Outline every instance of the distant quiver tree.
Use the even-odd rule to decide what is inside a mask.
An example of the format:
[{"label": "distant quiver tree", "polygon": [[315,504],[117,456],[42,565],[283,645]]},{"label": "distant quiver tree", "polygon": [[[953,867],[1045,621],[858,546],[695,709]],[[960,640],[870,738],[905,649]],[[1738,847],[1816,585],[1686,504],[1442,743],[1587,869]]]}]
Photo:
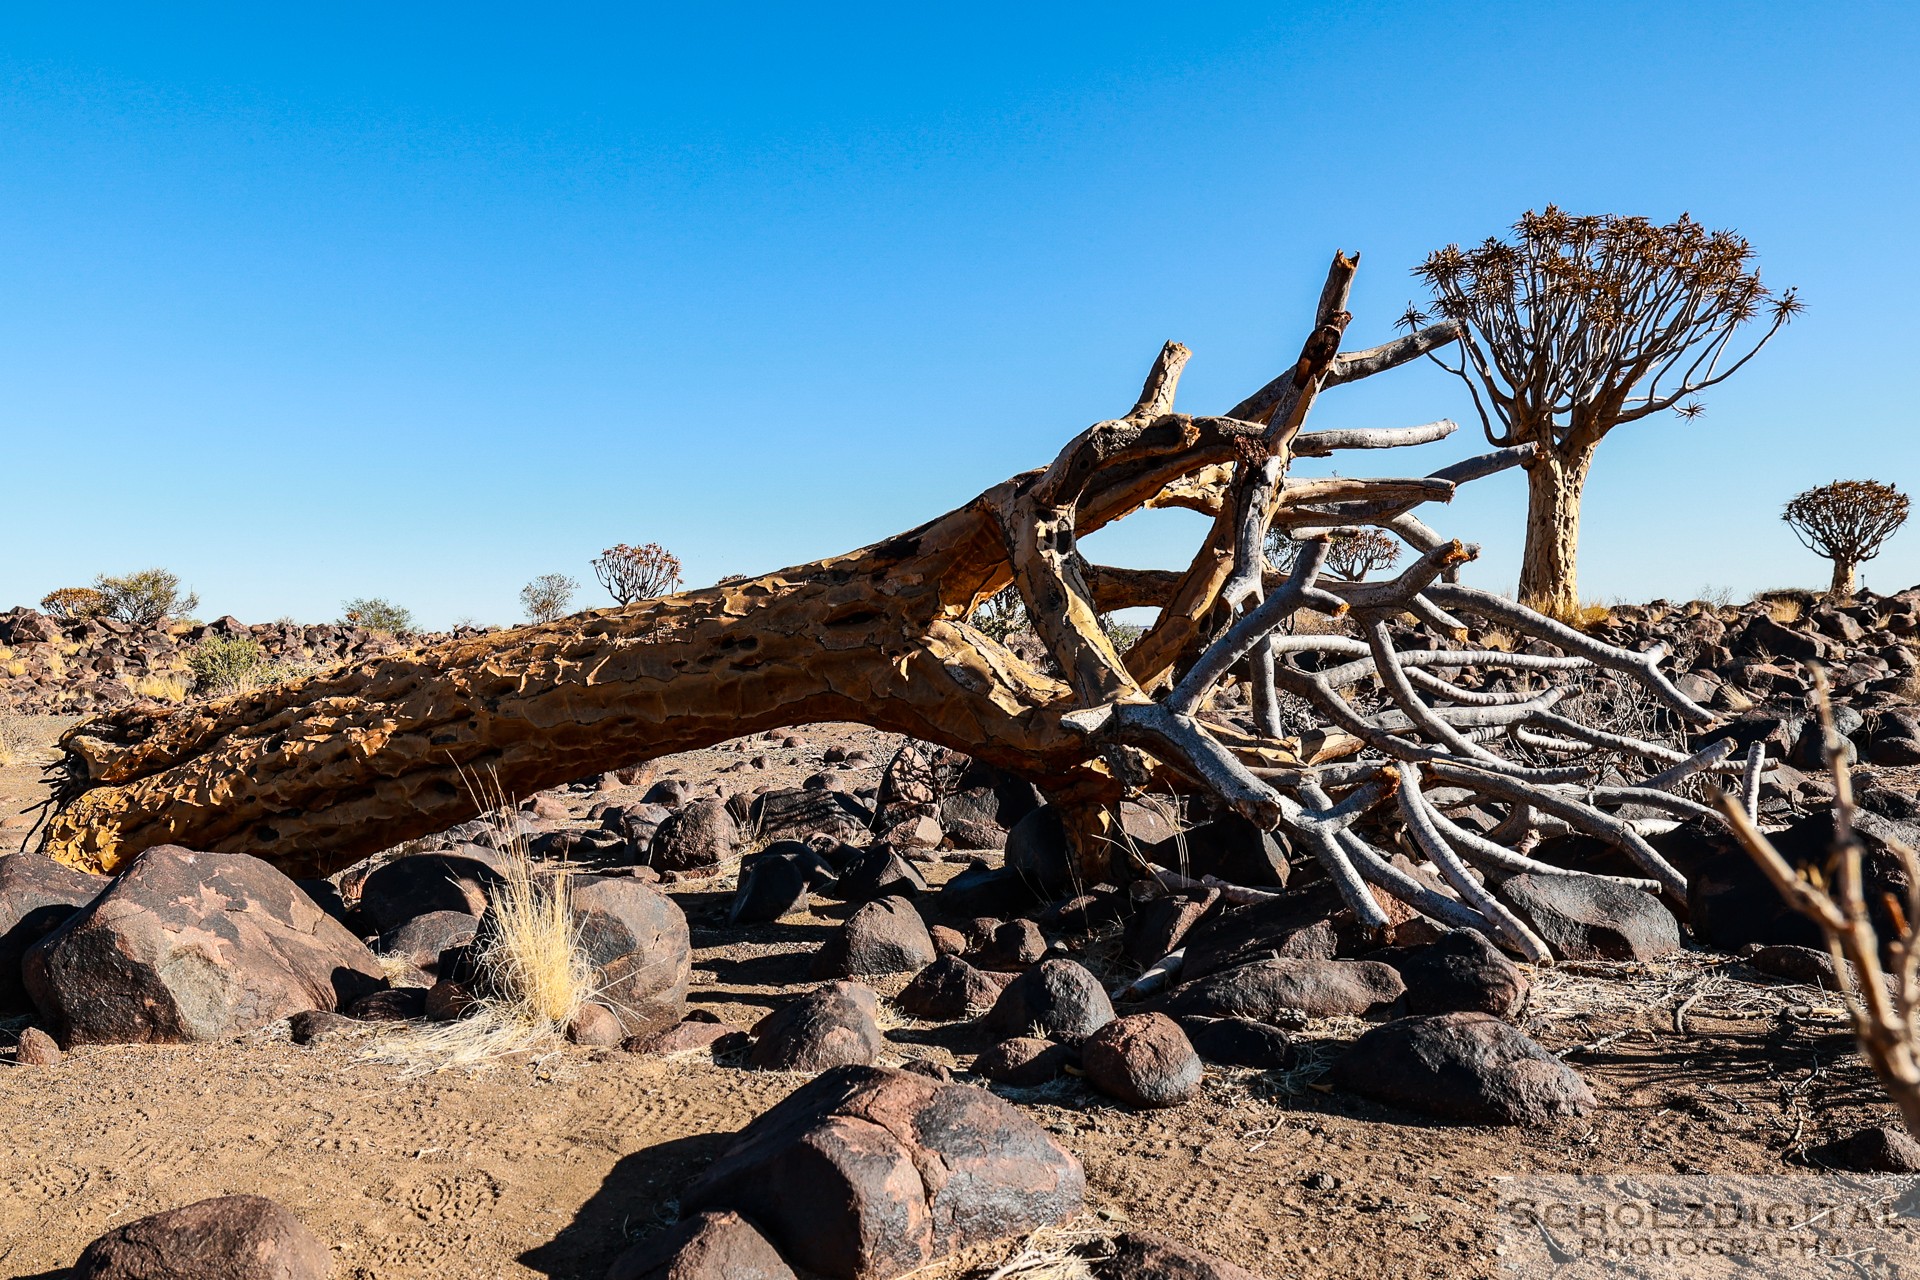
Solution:
[{"label": "distant quiver tree", "polygon": [[1782,518],[1806,547],[1834,563],[1829,593],[1833,597],[1851,596],[1856,589],[1855,580],[1858,565],[1877,556],[1885,542],[1905,523],[1909,510],[1909,498],[1892,485],[1870,480],[1835,481],[1800,493],[1786,504]]}]

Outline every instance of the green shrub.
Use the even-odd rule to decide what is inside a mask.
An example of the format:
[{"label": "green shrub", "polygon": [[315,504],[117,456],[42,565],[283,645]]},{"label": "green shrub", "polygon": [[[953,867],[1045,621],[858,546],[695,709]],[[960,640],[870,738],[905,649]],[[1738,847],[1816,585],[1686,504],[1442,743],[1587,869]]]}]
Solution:
[{"label": "green shrub", "polygon": [[274,669],[261,645],[251,637],[233,637],[209,636],[196,644],[187,657],[188,666],[194,677],[194,690],[197,695],[215,697],[244,692],[275,682]]},{"label": "green shrub", "polygon": [[183,590],[178,575],[158,567],[119,576],[101,575],[94,581],[94,588],[101,596],[100,613],[136,627],[151,628],[167,618],[188,615],[200,604],[196,594]]},{"label": "green shrub", "polygon": [[389,633],[396,636],[406,636],[414,633],[415,625],[410,611],[382,598],[351,599],[343,603],[343,622],[375,631]]}]

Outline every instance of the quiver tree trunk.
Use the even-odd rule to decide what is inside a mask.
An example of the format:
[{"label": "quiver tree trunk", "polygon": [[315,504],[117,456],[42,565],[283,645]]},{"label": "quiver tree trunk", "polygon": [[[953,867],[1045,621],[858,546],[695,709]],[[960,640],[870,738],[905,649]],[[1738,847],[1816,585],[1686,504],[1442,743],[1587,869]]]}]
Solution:
[{"label": "quiver tree trunk", "polygon": [[1526,532],[1519,586],[1519,598],[1532,608],[1554,617],[1571,617],[1579,608],[1577,565],[1582,499],[1592,460],[1592,450],[1540,448],[1526,464],[1528,499]]},{"label": "quiver tree trunk", "polygon": [[1850,598],[1855,594],[1857,562],[1850,558],[1835,556],[1828,596],[1835,599]]},{"label": "quiver tree trunk", "polygon": [[[1648,873],[1628,883],[1684,894],[1685,882],[1607,803],[1711,817],[1710,811],[1664,790],[1691,773],[1725,767],[1727,743],[1690,754],[1583,726],[1552,711],[1563,690],[1524,688],[1533,675],[1599,665],[1641,683],[1688,723],[1712,720],[1659,672],[1660,651],[1622,651],[1455,579],[1475,551],[1432,531],[1412,513],[1465,482],[1529,460],[1533,446],[1506,448],[1413,479],[1289,478],[1291,459],[1444,439],[1455,425],[1302,432],[1320,392],[1416,360],[1459,337],[1450,321],[1361,352],[1340,352],[1355,258],[1337,255],[1298,359],[1222,417],[1172,411],[1186,348],[1165,346],[1130,412],[1082,431],[1045,467],[1013,478],[922,527],[848,555],[717,587],[389,656],[200,707],[131,709],[68,731],[42,847],[69,864],[110,873],[157,843],[256,854],[296,874],[320,873],[475,815],[485,793],[521,794],[768,728],[820,720],[851,720],[952,746],[1032,780],[1058,809],[1084,881],[1170,874],[1108,834],[1117,802],[1137,792],[1183,792],[1293,840],[1321,865],[1363,928],[1386,928],[1381,891],[1446,924],[1481,929],[1527,957],[1545,959],[1546,946],[1469,872],[1572,874],[1526,856],[1543,830],[1579,831],[1620,847]],[[1088,564],[1078,540],[1142,507],[1199,510],[1213,526],[1184,572],[1129,570]],[[1395,648],[1389,625],[1408,613],[1456,633],[1459,613],[1558,645],[1563,656]],[[1390,582],[1322,582],[1330,531],[1358,525],[1389,529],[1421,554]],[[1012,582],[1052,665],[1042,672],[968,624],[973,609]],[[1466,832],[1423,797],[1427,777],[1505,813],[1496,832]],[[1594,788],[1593,753],[1651,759],[1662,770],[1642,787]],[[1436,864],[1456,897],[1406,874],[1359,827],[1362,820]],[[1122,654],[1106,635],[1099,615],[1123,607],[1157,607],[1156,621]],[[1443,672],[1491,666],[1515,673],[1522,687],[1489,690],[1444,679]],[[1286,576],[1268,570],[1262,548],[1276,525],[1303,547]],[[1321,718],[1309,733],[1283,733],[1280,695],[1293,695]],[[1349,620],[1349,633],[1283,631],[1301,609]],[[1583,463],[1561,488],[1568,564]],[[1236,678],[1250,691],[1250,713],[1229,713],[1215,695]]]}]

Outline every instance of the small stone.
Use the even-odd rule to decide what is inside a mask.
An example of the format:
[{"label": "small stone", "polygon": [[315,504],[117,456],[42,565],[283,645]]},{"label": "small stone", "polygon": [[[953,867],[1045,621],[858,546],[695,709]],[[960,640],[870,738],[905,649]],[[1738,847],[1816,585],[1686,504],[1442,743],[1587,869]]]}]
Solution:
[{"label": "small stone", "polygon": [[977,1056],[972,1067],[974,1073],[999,1083],[1015,1087],[1035,1087],[1058,1077],[1074,1060],[1074,1053],[1067,1046],[1034,1037],[1014,1037],[994,1044]]},{"label": "small stone", "polygon": [[65,1055],[53,1038],[40,1028],[29,1026],[22,1031],[15,1049],[14,1062],[21,1066],[51,1067],[60,1063]]},{"label": "small stone", "polygon": [[566,1032],[568,1040],[576,1044],[595,1047],[611,1047],[622,1043],[624,1034],[620,1019],[607,1006],[594,1002],[588,1002],[582,1006],[569,1023]]}]

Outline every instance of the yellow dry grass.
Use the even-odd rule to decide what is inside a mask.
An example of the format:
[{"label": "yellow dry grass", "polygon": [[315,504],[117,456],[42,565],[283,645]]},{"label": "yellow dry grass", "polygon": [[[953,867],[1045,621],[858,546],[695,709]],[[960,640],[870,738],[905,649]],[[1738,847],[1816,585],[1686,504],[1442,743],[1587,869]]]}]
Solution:
[{"label": "yellow dry grass", "polygon": [[477,1067],[506,1056],[554,1046],[595,992],[593,967],[581,949],[570,901],[570,867],[538,872],[514,808],[495,784],[476,788],[495,832],[504,874],[490,894],[486,920],[476,941],[473,960],[480,996],[474,1009],[461,1019],[424,1030],[408,1029],[376,1041],[362,1056],[401,1065],[408,1076],[446,1069]]},{"label": "yellow dry grass", "polygon": [[130,691],[141,697],[168,702],[182,702],[187,697],[188,689],[184,681],[177,677],[160,675],[149,675],[136,678],[128,678],[123,681]]}]

